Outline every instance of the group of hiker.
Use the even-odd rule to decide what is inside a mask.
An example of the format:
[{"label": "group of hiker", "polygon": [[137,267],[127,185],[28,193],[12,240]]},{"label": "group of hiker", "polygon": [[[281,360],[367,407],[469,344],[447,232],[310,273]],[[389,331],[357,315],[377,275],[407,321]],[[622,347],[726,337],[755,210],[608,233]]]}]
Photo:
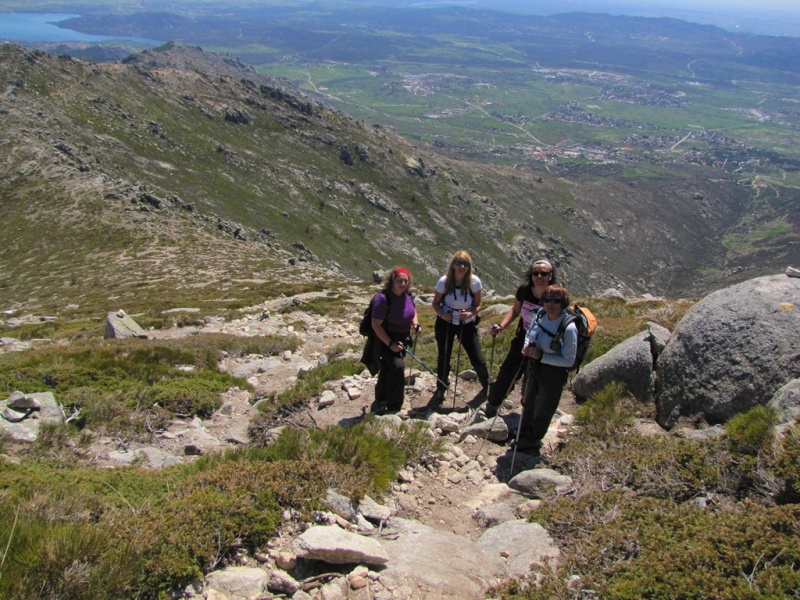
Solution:
[{"label": "group of hiker", "polygon": [[[496,336],[517,322],[511,346],[494,382],[490,382],[490,376],[479,340],[478,325],[482,308],[482,282],[474,273],[473,262],[468,252],[459,249],[452,257],[446,274],[438,280],[432,304],[436,314],[435,335],[438,353],[436,373],[437,388],[427,405],[428,409],[439,410],[450,387],[450,365],[454,345],[457,341],[466,353],[482,387],[479,397],[487,400],[482,410],[487,418],[493,418],[520,378],[525,375],[522,401],[523,409],[518,434],[513,442],[518,451],[538,455],[551,420],[558,406],[569,368],[574,364],[578,345],[578,330],[572,319],[568,319],[569,296],[565,288],[557,284],[555,266],[544,258],[533,262],[526,271],[524,280],[516,291],[514,303],[502,320],[490,329],[491,335]],[[372,412],[380,413],[400,411],[404,399],[404,358],[409,348],[412,331],[418,336],[421,328],[411,291],[413,280],[408,268],[395,267],[385,275],[383,290],[376,295],[371,304],[371,326],[380,348],[375,350],[379,360],[378,375]]]}]

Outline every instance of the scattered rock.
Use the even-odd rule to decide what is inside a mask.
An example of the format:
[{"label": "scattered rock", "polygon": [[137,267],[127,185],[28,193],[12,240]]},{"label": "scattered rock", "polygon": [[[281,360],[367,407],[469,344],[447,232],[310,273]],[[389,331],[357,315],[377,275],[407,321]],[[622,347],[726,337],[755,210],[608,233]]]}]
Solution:
[{"label": "scattered rock", "polygon": [[241,566],[235,566],[210,573],[206,578],[207,588],[221,592],[229,600],[249,600],[260,595],[266,590],[270,576],[264,569]]},{"label": "scattered rock", "polygon": [[104,339],[141,338],[147,339],[147,335],[141,327],[123,310],[107,313]]},{"label": "scattered rock", "polygon": [[493,552],[498,556],[502,555],[507,558],[507,568],[509,576],[520,577],[530,573],[532,564],[542,565],[549,559],[559,559],[560,551],[547,531],[539,523],[531,523],[521,520],[509,520],[486,531],[478,541],[478,545]]},{"label": "scattered rock", "polygon": [[550,498],[571,488],[573,484],[572,479],[568,476],[560,474],[558,472],[548,468],[539,468],[535,469],[523,471],[512,478],[508,483],[510,488],[517,490],[530,497],[545,499]]},{"label": "scattered rock", "polygon": [[332,564],[343,564],[360,563],[370,565],[380,565],[388,562],[389,557],[377,541],[342,529],[336,526],[313,526],[300,535],[293,543],[293,552],[300,558],[323,561]]}]

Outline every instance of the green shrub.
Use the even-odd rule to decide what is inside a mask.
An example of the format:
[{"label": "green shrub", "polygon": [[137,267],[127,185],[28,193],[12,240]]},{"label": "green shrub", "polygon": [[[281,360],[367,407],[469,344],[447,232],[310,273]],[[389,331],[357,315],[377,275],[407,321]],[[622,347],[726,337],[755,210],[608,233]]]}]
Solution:
[{"label": "green shrub", "polygon": [[649,498],[637,498],[629,492],[596,492],[579,498],[563,498],[545,503],[534,515],[555,537],[562,549],[562,562],[556,571],[541,570],[527,581],[528,588],[516,581],[500,587],[491,595],[507,600],[514,599],[576,598],[587,596],[614,599],[655,598],[681,599],[792,598],[800,587],[800,572],[796,569],[800,556],[800,506],[768,507],[747,503],[737,509],[719,512],[696,506]]},{"label": "green shrub", "polygon": [[55,462],[9,465],[0,470],[0,545],[3,559],[0,568],[0,598],[152,598],[169,595],[217,565],[226,562],[242,547],[252,551],[263,547],[277,532],[283,510],[292,509],[305,521],[321,504],[321,497],[330,485],[348,485],[365,476],[354,467],[329,461],[277,460],[267,462],[241,451],[236,459],[216,456],[191,465],[153,472],[134,468],[115,469],[77,469]]},{"label": "green shrub", "polygon": [[639,494],[678,501],[685,501],[695,496],[713,492],[731,492],[727,471],[732,463],[724,449],[715,444],[669,436],[657,437],[644,436],[634,431],[622,430],[615,436],[599,441],[594,438],[579,436],[568,443],[551,458],[552,466],[581,482],[580,493],[586,493],[597,490],[633,489]]},{"label": "green shrub", "polygon": [[119,514],[124,519],[165,494],[173,481],[172,472],[159,472],[136,469],[78,469],[64,463],[29,461],[19,465],[4,464],[0,472],[0,553],[7,549],[0,567],[0,598],[46,598],[135,598],[134,585],[139,573],[126,552],[124,541],[117,538],[113,530],[113,520]]},{"label": "green shrub", "polygon": [[10,390],[19,389],[28,392],[52,391],[67,409],[81,412],[73,424],[123,436],[146,437],[176,415],[209,417],[220,404],[220,395],[232,386],[253,389],[247,382],[220,371],[217,364],[220,353],[272,353],[295,347],[297,341],[287,342],[271,336],[248,338],[226,335],[210,335],[178,340],[157,341],[145,340],[112,340],[101,342],[86,340],[66,348],[47,347],[14,356],[0,355],[0,386]]},{"label": "green shrub", "polygon": [[[368,492],[385,492],[401,467],[409,462],[420,462],[424,456],[439,451],[441,442],[430,436],[425,425],[418,423],[407,423],[393,425],[369,415],[363,422],[347,427],[330,427],[323,430],[310,430],[286,429],[271,447],[264,449],[264,457],[272,460],[297,458],[307,460],[325,460],[352,467],[359,476],[359,480],[351,482],[353,497],[359,497]],[[338,489],[349,489],[340,485]]]},{"label": "green shrub", "polygon": [[600,439],[606,439],[613,438],[632,423],[634,415],[624,400],[624,386],[616,381],[607,385],[600,391],[589,398],[586,403],[578,408],[575,415],[575,423],[582,427],[586,435]]},{"label": "green shrub", "polygon": [[332,470],[322,462],[296,461],[257,462],[224,460],[208,462],[189,478],[181,482],[160,502],[130,517],[115,521],[115,528],[121,538],[129,540],[132,559],[139,569],[138,587],[146,597],[174,592],[229,559],[242,546],[251,552],[265,547],[268,540],[277,533],[282,511],[287,508],[298,510],[306,520],[312,510],[321,507],[321,499],[327,489],[326,475]]},{"label": "green shrub", "polygon": [[164,380],[158,382],[148,389],[146,395],[149,406],[157,405],[176,415],[183,417],[192,417],[209,418],[212,414],[221,404],[221,394],[230,386],[215,379],[192,377],[183,377],[178,379]]},{"label": "green shrub", "polygon": [[774,439],[774,428],[777,423],[777,413],[772,409],[759,405],[744,413],[737,414],[726,423],[726,436],[733,451],[739,453],[754,456],[765,450],[769,450]]},{"label": "green shrub", "polygon": [[278,394],[266,401],[259,403],[258,408],[260,412],[251,422],[250,429],[250,436],[254,443],[265,443],[263,433],[269,426],[269,422],[279,413],[293,410],[304,405],[322,392],[326,382],[361,372],[364,367],[356,358],[337,358],[315,368],[303,377],[298,379],[293,387]]},{"label": "green shrub", "polygon": [[776,476],[781,481],[781,488],[777,494],[777,500],[782,503],[800,503],[800,431],[794,426],[787,429],[779,440],[778,446],[771,465]]},{"label": "green shrub", "polygon": [[70,521],[49,521],[21,516],[7,505],[0,507],[0,553],[0,597],[19,600],[89,600],[133,597],[131,583],[136,575],[129,562],[121,551],[121,547],[105,525]]}]

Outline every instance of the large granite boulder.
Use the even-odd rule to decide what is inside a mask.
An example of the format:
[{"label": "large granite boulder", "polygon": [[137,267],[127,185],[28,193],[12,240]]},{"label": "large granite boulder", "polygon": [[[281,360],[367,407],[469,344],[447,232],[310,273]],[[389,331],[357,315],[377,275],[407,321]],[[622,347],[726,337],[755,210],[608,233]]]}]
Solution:
[{"label": "large granite boulder", "polygon": [[712,293],[691,308],[677,326],[657,364],[657,421],[663,426],[669,428],[675,425],[680,416],[702,414],[712,423],[725,422],[733,416],[760,404],[765,406],[779,389],[800,373],[800,282],[796,279],[780,275],[758,278]]},{"label": "large granite boulder", "polygon": [[582,367],[573,381],[572,388],[575,396],[587,398],[600,391],[608,384],[614,381],[620,382],[638,400],[644,402],[652,402],[654,395],[654,359],[651,349],[651,334],[646,331],[635,335],[616,346],[601,356]]}]

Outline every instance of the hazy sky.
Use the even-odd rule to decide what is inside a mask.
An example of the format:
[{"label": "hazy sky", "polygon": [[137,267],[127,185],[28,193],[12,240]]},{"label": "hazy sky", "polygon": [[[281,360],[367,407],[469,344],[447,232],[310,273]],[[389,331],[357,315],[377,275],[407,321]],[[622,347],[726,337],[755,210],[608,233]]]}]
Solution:
[{"label": "hazy sky", "polygon": [[[722,13],[743,10],[756,11],[765,9],[786,10],[800,12],[800,0],[761,0],[757,2],[749,0],[611,0],[498,0],[496,4],[514,5],[522,9],[526,7],[546,7],[549,12],[567,12],[573,6],[591,7],[598,12],[612,11],[616,8],[625,8],[627,12],[639,8],[643,10],[652,10],[658,8],[662,8],[667,11],[677,8],[704,11],[708,10]],[[492,3],[485,0],[475,0],[476,4],[486,5]]]},{"label": "hazy sky", "polygon": [[[489,8],[493,5],[497,6],[512,7],[521,11],[545,12],[549,13],[568,12],[578,9],[594,12],[603,12],[633,14],[639,10],[649,12],[656,10],[668,14],[677,10],[694,10],[700,12],[733,13],[744,11],[755,12],[762,10],[782,10],[800,13],[800,0],[761,0],[757,2],[750,0],[493,0],[453,0],[453,3],[470,4]],[[418,4],[436,3],[437,0],[418,0]],[[448,0],[438,0],[444,4]]]},{"label": "hazy sky", "polygon": [[410,0],[419,5],[446,3],[532,14],[545,15],[572,12],[592,12],[634,16],[659,17],[671,17],[699,23],[712,24],[734,31],[779,35],[800,36],[800,0],[566,0]]}]

